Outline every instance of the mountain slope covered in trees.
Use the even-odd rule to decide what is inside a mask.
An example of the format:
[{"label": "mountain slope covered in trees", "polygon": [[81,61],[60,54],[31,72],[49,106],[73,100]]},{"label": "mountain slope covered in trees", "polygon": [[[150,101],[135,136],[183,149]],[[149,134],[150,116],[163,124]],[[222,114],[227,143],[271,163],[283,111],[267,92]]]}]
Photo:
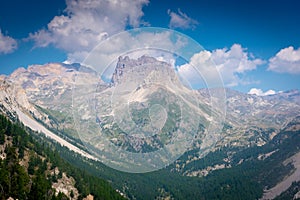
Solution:
[{"label": "mountain slope covered in trees", "polygon": [[[34,132],[27,130],[18,123],[13,123],[4,116],[0,114],[0,144],[2,148],[1,152],[0,167],[0,193],[1,199],[6,199],[10,197],[17,199],[74,199],[75,195],[75,191],[68,191],[67,195],[62,192],[58,192],[52,186],[65,174],[75,180],[74,189],[78,191],[76,198],[82,199],[89,194],[93,195],[95,199],[123,199],[123,197],[113,189],[109,183],[102,179],[95,177],[86,171],[73,166],[69,163],[62,159],[58,152],[47,141],[37,137]],[[55,171],[59,171],[56,173],[52,173]]]}]

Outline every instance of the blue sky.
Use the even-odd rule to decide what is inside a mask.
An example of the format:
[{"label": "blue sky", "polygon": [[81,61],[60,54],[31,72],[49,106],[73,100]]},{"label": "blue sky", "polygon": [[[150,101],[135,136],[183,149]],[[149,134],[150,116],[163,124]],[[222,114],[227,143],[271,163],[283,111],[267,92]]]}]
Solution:
[{"label": "blue sky", "polygon": [[299,12],[300,2],[295,0],[261,1],[256,0],[250,1],[242,0],[228,1],[205,1],[199,0],[189,1],[177,0],[173,1],[165,0],[127,0],[120,1],[114,1],[96,0],[82,1],[46,0],[42,1],[32,0],[27,1],[19,0],[1,1],[0,12],[0,74],[8,74],[17,68],[22,66],[26,67],[32,64],[44,64],[49,62],[78,61],[97,43],[101,41],[105,34],[109,36],[132,27],[151,26],[175,29],[191,37],[201,44],[215,60],[226,86],[245,92],[255,89],[251,91],[262,95],[270,89],[269,93],[293,89],[300,89],[300,16]]}]

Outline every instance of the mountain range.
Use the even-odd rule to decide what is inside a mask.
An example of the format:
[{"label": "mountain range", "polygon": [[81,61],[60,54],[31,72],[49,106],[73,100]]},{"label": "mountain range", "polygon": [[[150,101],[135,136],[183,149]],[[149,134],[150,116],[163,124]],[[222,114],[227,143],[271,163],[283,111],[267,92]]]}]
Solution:
[{"label": "mountain range", "polygon": [[[272,177],[271,168],[268,175],[264,167],[256,174],[260,174],[255,181],[260,183],[264,193],[259,197],[266,199],[289,195],[288,191],[293,191],[293,198],[299,198],[299,190],[295,189],[299,183],[299,144],[293,142],[291,138],[298,138],[300,126],[300,90],[292,90],[266,96],[261,96],[246,94],[226,88],[214,88],[193,90],[181,84],[180,79],[169,64],[144,55],[137,59],[124,58],[120,57],[110,83],[105,82],[93,69],[77,64],[50,63],[43,65],[35,65],[18,69],[8,76],[0,76],[0,112],[13,121],[19,120],[25,125],[32,129],[43,133],[50,138],[57,141],[67,148],[88,158],[92,162],[98,162],[102,160],[96,152],[100,150],[108,156],[111,152],[106,152],[107,144],[97,137],[99,127],[113,145],[124,151],[136,153],[154,152],[159,149],[177,142],[172,140],[175,136],[180,138],[182,134],[186,134],[185,138],[192,138],[189,144],[181,143],[184,147],[174,154],[171,160],[176,162],[163,162],[163,172],[177,174],[183,177],[182,181],[187,181],[195,178],[200,179],[216,175],[224,170],[248,169],[249,165],[258,166],[270,166],[272,162],[279,164],[278,169],[283,170],[285,165],[292,168],[276,178]],[[159,186],[157,190],[162,198],[178,198],[181,196],[170,188]],[[133,192],[133,197],[138,195],[131,187],[133,183],[114,184],[123,193]],[[220,103],[220,107],[214,106],[211,94],[223,94],[227,95],[225,101]],[[280,152],[284,152],[282,146],[286,141],[289,146],[287,155],[283,156]],[[124,134],[124,130],[136,132],[143,129],[143,134],[139,133],[135,135]],[[267,178],[275,182],[271,184],[265,183]],[[129,116],[125,111],[129,107],[130,112]],[[131,120],[123,122],[130,116]],[[82,130],[91,131],[86,133]],[[112,166],[118,169],[117,165]]]}]

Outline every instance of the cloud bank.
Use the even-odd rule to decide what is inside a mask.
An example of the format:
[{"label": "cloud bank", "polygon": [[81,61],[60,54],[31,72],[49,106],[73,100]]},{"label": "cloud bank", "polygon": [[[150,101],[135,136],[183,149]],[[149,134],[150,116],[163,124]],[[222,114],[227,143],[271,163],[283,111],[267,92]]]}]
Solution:
[{"label": "cloud bank", "polygon": [[253,96],[253,94],[258,96],[262,96],[273,95],[277,93],[276,91],[272,90],[268,90],[265,92],[263,92],[263,90],[256,88],[252,88],[248,93],[248,94],[252,94]]},{"label": "cloud bank", "polygon": [[168,12],[168,13],[170,17],[169,27],[172,28],[190,29],[195,29],[198,24],[199,24],[198,21],[195,20],[187,16],[188,15],[184,13],[179,9],[178,8],[178,13],[174,12],[169,9]]},{"label": "cloud bank", "polygon": [[0,28],[0,54],[6,54],[11,53],[17,49],[18,45],[16,40],[11,37],[7,36],[5,36],[2,32]]},{"label": "cloud bank", "polygon": [[233,44],[230,49],[224,48],[211,51],[204,50],[192,56],[189,63],[178,67],[178,72],[185,77],[189,77],[190,80],[197,81],[195,74],[196,73],[192,66],[198,66],[202,75],[204,79],[213,79],[217,74],[212,72],[216,67],[218,71],[223,80],[225,86],[229,87],[236,86],[240,84],[248,84],[250,81],[243,79],[243,75],[247,72],[257,69],[258,66],[266,63],[262,59],[256,58],[244,48],[239,44]]},{"label": "cloud bank", "polygon": [[296,49],[293,49],[295,48],[291,46],[280,50],[275,56],[269,59],[269,65],[268,70],[280,73],[299,74],[300,74],[300,48]]},{"label": "cloud bank", "polygon": [[35,42],[35,47],[45,47],[51,45],[66,51],[73,62],[80,62],[94,46],[109,36],[123,30],[128,26],[137,27],[143,23],[141,19],[144,14],[142,10],[142,7],[148,4],[149,0],[116,0],[112,1],[102,0],[66,0],[67,7],[64,11],[64,15],[55,16],[47,26],[47,27],[29,35],[29,38]]}]

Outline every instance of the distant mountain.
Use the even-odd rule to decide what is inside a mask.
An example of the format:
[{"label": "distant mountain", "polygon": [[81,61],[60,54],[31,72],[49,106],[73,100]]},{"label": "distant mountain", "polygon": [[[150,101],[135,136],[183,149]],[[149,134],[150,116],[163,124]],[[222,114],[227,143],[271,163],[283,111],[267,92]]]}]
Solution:
[{"label": "distant mountain", "polygon": [[[130,152],[151,152],[171,143],[172,136],[179,127],[176,121],[180,121],[178,105],[185,105],[186,112],[190,112],[192,116],[199,116],[200,125],[191,146],[175,163],[169,166],[167,170],[185,176],[205,177],[218,171],[229,169],[235,170],[243,165],[246,169],[247,163],[251,163],[256,166],[257,162],[268,163],[268,159],[264,160],[257,157],[268,158],[272,153],[280,163],[289,158],[280,154],[279,147],[283,141],[289,141],[291,151],[285,153],[291,156],[297,153],[297,144],[292,143],[289,138],[296,137],[291,133],[299,133],[300,124],[300,90],[293,90],[266,96],[259,96],[246,94],[226,88],[215,88],[192,91],[182,85],[170,65],[150,57],[144,56],[137,59],[124,58],[120,57],[110,83],[105,83],[95,71],[79,64],[70,65],[57,63],[51,63],[44,65],[32,65],[28,69],[20,68],[7,77],[0,76],[0,111],[12,119],[17,119],[22,112],[23,120],[35,120],[69,143],[85,151],[85,145],[97,141],[91,136],[81,140],[76,130],[74,120],[91,120],[97,128],[103,129],[112,143]],[[210,92],[218,93],[219,89],[226,92],[226,117],[221,131],[212,135],[215,142],[204,155],[203,152],[203,140],[207,135],[206,130],[215,117],[222,116],[222,111],[212,107]],[[122,112],[128,104],[132,112],[130,117],[137,126],[150,133],[161,129],[161,134],[145,139],[138,134],[134,137],[127,135],[114,125],[117,120],[126,119],[126,113]],[[156,118],[151,113],[150,107],[158,104],[163,105],[168,118]],[[184,97],[192,97],[187,101],[176,100],[179,93]],[[121,128],[128,130],[134,130],[126,121]],[[119,118],[115,116],[111,108],[112,104],[118,112]],[[181,130],[190,130],[187,123]],[[99,110],[99,113],[88,113],[93,109]],[[74,111],[81,114],[73,119]],[[264,176],[266,172],[262,168],[260,173]],[[162,108],[158,107],[154,112],[159,112]],[[193,106],[196,98],[198,107]],[[274,178],[274,184],[281,181]],[[93,99],[98,103],[96,104],[88,99]],[[159,190],[163,193],[172,194],[165,191]],[[151,126],[151,119],[155,126]],[[166,125],[161,124],[164,119]],[[160,99],[166,99],[165,103]],[[287,170],[286,175],[290,172]],[[260,182],[265,179],[261,178]]]}]

